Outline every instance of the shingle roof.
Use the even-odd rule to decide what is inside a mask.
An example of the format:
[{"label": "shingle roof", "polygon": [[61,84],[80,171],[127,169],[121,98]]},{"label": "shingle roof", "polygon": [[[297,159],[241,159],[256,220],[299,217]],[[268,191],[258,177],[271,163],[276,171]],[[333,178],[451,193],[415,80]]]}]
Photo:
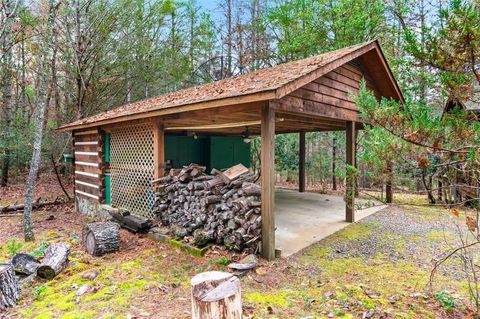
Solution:
[{"label": "shingle roof", "polygon": [[171,108],[191,104],[247,95],[257,93],[276,90],[347,55],[368,45],[376,41],[371,41],[318,55],[304,59],[277,65],[273,67],[267,68],[241,75],[206,84],[184,89],[159,96],[124,105],[114,109],[67,124],[59,128],[62,130],[103,121],[157,110]]}]

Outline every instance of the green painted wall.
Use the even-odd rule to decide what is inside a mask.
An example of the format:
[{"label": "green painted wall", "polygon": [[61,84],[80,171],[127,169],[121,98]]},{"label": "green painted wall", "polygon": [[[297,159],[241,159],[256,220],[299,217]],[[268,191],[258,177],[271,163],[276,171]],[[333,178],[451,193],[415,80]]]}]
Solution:
[{"label": "green painted wall", "polygon": [[209,156],[209,139],[200,137],[198,139],[188,136],[179,136],[167,135],[165,138],[165,160],[172,160],[172,164],[175,169],[191,163],[196,163],[208,166]]},{"label": "green painted wall", "polygon": [[240,163],[246,166],[246,167],[250,167],[250,144],[244,142],[242,137],[230,137],[212,136],[210,146],[210,168],[224,169]]},{"label": "green painted wall", "polygon": [[104,136],[103,153],[104,151],[104,161],[107,163],[111,162],[110,161],[110,133],[105,133]]},{"label": "green painted wall", "polygon": [[106,173],[104,177],[105,187],[105,204],[110,205],[111,201],[111,182],[110,173]]},{"label": "green painted wall", "polygon": [[202,137],[200,136],[196,139],[190,136],[181,136],[167,135],[165,138],[165,160],[171,160],[175,169],[191,163],[195,163],[207,166],[208,172],[213,168],[222,169],[230,167],[236,164],[241,163],[247,167],[250,167],[250,144],[244,143],[242,137],[228,137],[218,136]]}]

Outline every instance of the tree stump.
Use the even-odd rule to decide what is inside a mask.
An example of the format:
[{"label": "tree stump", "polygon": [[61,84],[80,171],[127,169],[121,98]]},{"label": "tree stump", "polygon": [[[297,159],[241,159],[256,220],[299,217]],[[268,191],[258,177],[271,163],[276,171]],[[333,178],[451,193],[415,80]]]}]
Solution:
[{"label": "tree stump", "polygon": [[38,267],[37,272],[37,276],[44,279],[51,280],[67,266],[68,262],[68,258],[70,253],[70,249],[67,244],[63,243],[56,243],[52,244],[46,249],[44,259],[40,266]]},{"label": "tree stump", "polygon": [[88,253],[94,256],[100,256],[112,252],[118,251],[120,246],[120,227],[117,223],[109,222],[101,222],[97,223],[88,224],[84,227],[82,236],[83,240],[83,244],[85,248]]},{"label": "tree stump", "polygon": [[198,274],[191,279],[192,291],[192,319],[242,319],[242,314],[241,292],[240,283],[238,278],[229,273],[217,271],[211,271]]},{"label": "tree stump", "polygon": [[15,273],[12,264],[0,264],[0,311],[4,311],[8,307],[14,306],[19,300],[20,290],[18,282],[15,276]]}]

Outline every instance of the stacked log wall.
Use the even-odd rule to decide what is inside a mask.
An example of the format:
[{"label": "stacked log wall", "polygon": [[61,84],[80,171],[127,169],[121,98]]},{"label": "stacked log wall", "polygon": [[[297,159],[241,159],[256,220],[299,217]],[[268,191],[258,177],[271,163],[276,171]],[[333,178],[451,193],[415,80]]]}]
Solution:
[{"label": "stacked log wall", "polygon": [[73,134],[73,152],[74,158],[73,165],[74,169],[75,191],[75,199],[76,207],[79,212],[90,214],[95,214],[99,206],[104,200],[105,191],[104,180],[103,145],[103,140],[102,135],[99,129],[87,129],[89,130],[75,131]]}]

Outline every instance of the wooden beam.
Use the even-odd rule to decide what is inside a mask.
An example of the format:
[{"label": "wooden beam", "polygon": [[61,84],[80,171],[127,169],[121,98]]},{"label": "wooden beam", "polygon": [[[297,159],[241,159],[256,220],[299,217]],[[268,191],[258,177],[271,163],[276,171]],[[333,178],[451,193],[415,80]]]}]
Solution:
[{"label": "wooden beam", "polygon": [[164,176],[164,172],[165,152],[165,147],[164,130],[163,123],[159,121],[155,121],[153,128],[154,150],[154,180]]},{"label": "wooden beam", "polygon": [[[346,178],[346,222],[355,222],[355,176],[349,173],[347,167]],[[346,124],[346,164],[351,167],[355,167],[355,156],[356,158],[355,149],[355,143],[356,137],[355,122],[349,120]]]},{"label": "wooden beam", "polygon": [[305,174],[305,132],[303,131],[299,133],[299,192],[305,192],[305,183],[306,185]]},{"label": "wooden beam", "polygon": [[261,122],[261,188],[261,206],[262,228],[262,254],[265,259],[272,260],[275,258],[275,226],[274,203],[275,190],[274,189],[275,167],[274,159],[275,127],[275,112],[268,104],[262,107]]}]

